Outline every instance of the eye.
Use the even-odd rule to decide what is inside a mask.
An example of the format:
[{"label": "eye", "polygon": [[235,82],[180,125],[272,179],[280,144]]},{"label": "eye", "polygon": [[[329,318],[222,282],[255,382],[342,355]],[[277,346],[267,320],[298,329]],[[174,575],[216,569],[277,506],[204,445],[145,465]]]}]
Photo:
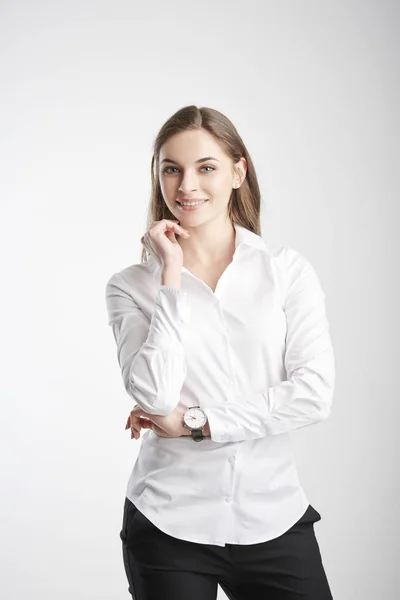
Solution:
[{"label": "eye", "polygon": [[[177,169],[177,167],[167,167],[161,172],[165,173],[169,173],[168,169]],[[207,168],[212,170],[213,171],[216,169],[213,166],[209,165],[206,165],[201,168],[203,169]],[[209,172],[211,172],[210,171],[206,171]]]}]

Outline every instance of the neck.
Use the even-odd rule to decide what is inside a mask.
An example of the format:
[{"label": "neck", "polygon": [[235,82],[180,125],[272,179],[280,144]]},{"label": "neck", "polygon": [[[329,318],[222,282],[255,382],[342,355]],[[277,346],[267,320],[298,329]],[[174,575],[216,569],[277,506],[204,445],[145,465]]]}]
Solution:
[{"label": "neck", "polygon": [[181,225],[191,233],[190,238],[179,237],[178,241],[183,251],[184,257],[184,261],[185,265],[197,263],[208,265],[213,263],[231,258],[235,250],[236,231],[229,218],[222,222],[217,220],[209,222],[197,227],[189,227],[181,222]]}]

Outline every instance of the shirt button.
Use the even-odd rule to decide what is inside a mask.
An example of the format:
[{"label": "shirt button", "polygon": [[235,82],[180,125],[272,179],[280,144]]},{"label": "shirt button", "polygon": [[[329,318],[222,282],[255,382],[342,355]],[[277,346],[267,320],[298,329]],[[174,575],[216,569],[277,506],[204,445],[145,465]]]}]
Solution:
[{"label": "shirt button", "polygon": [[226,498],[225,496],[225,500],[226,502],[230,502],[232,501],[232,497],[231,496],[227,496]]},{"label": "shirt button", "polygon": [[233,456],[231,458],[230,456],[228,460],[232,465],[235,461],[235,457]]}]

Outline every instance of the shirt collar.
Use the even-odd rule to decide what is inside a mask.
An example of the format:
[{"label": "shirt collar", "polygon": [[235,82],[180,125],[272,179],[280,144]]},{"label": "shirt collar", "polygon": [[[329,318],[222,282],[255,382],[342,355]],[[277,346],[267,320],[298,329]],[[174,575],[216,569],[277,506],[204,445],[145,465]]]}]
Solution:
[{"label": "shirt collar", "polygon": [[241,244],[252,246],[263,250],[267,250],[268,248],[266,243],[261,236],[242,226],[235,223],[233,225],[236,231],[236,242],[235,246],[236,248]]},{"label": "shirt collar", "polygon": [[[242,226],[238,224],[234,223],[233,224],[236,233],[235,240],[235,248],[238,248],[239,245],[245,245],[260,249],[266,251],[268,250],[268,246],[261,236]],[[160,266],[151,253],[147,262],[149,267],[153,272],[153,273],[157,273],[160,268]],[[183,266],[182,270],[186,270]]]}]

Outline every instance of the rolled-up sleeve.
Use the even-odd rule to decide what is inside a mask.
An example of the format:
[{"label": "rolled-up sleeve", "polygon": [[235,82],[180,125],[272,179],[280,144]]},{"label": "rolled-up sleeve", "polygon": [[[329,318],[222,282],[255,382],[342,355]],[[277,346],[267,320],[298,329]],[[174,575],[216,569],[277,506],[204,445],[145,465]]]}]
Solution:
[{"label": "rolled-up sleeve", "polygon": [[188,292],[160,285],[154,304],[154,309],[150,320],[135,300],[123,277],[118,273],[114,273],[107,283],[105,296],[108,315],[108,323],[111,327],[117,347],[117,356],[125,389],[131,398],[146,412],[164,416],[170,414],[179,403],[181,391],[186,374],[186,365],[183,341],[188,321]]},{"label": "rolled-up sleeve", "polygon": [[328,418],[331,412],[335,380],[335,361],[328,320],[326,315],[325,294],[315,270],[308,260],[294,249],[288,247],[285,253],[286,275],[286,288],[284,306],[287,325],[284,360],[286,379],[273,386],[244,398],[240,397],[230,398],[220,406],[207,407],[205,411],[208,417],[211,439],[218,442],[237,441],[262,437],[269,434],[275,435],[308,426]]}]

